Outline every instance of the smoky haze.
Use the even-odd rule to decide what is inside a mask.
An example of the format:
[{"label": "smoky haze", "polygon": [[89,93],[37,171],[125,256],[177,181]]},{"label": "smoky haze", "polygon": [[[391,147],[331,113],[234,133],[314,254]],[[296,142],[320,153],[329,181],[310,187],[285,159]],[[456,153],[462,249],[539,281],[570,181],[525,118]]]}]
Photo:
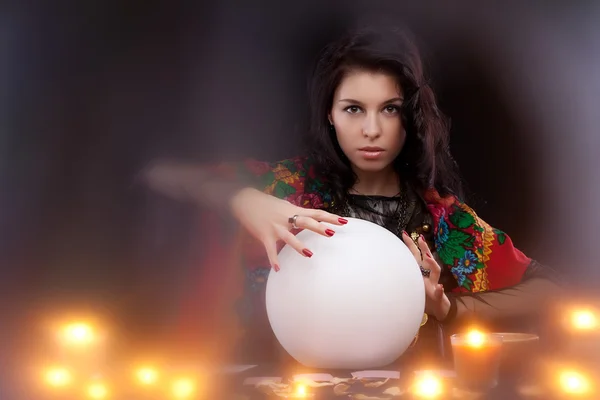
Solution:
[{"label": "smoky haze", "polygon": [[[225,1],[179,7],[165,2],[112,2],[93,4],[76,3],[66,13],[48,5],[7,7],[0,15],[0,234],[0,257],[3,304],[14,305],[1,311],[3,320],[29,323],[42,313],[69,307],[73,303],[106,310],[119,324],[127,320],[129,336],[169,335],[187,275],[204,244],[188,208],[150,194],[135,184],[135,173],[155,157],[181,158],[205,163],[249,157],[274,161],[297,153],[307,121],[306,79],[318,49],[362,16],[379,13],[410,27],[419,37],[440,105],[452,121],[451,147],[468,187],[470,203],[486,221],[510,234],[519,248],[544,263],[556,267],[576,281],[594,288],[600,276],[596,263],[596,231],[600,225],[597,151],[600,147],[597,96],[600,91],[600,7],[593,2],[507,4],[463,2],[450,5],[439,2],[377,2],[377,8],[368,2],[261,2],[262,6]],[[12,329],[3,331],[9,347]]]}]

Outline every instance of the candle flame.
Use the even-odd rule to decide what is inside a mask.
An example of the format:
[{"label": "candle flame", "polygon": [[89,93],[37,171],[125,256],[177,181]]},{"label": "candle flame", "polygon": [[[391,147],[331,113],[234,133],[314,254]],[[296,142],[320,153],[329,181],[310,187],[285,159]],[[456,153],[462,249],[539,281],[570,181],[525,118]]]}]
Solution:
[{"label": "candle flame", "polygon": [[174,397],[178,399],[187,399],[192,397],[196,390],[196,386],[193,380],[185,378],[176,380],[173,384],[172,390]]},{"label": "candle flame", "polygon": [[142,384],[146,385],[150,385],[155,384],[158,378],[158,373],[155,369],[147,367],[143,367],[145,368],[140,368],[136,373],[137,380]]},{"label": "candle flame", "polygon": [[95,384],[91,384],[88,388],[88,396],[93,399],[105,399],[108,395],[108,390],[106,386],[100,383],[93,383]]},{"label": "candle flame", "polygon": [[63,329],[63,337],[65,341],[69,344],[80,345],[88,345],[94,341],[94,335],[93,328],[88,324],[80,322],[77,322],[66,325]]},{"label": "candle flame", "polygon": [[63,368],[52,368],[45,373],[45,380],[48,385],[55,387],[63,387],[68,385],[72,382],[72,377],[69,371]]},{"label": "candle flame", "polygon": [[590,383],[588,379],[583,375],[575,371],[568,370],[566,371],[562,371],[559,377],[559,382],[563,392],[570,394],[578,395],[587,394],[590,390]]},{"label": "candle flame", "polygon": [[305,385],[298,385],[296,388],[295,393],[296,397],[306,397],[307,393],[307,390]]},{"label": "candle flame", "polygon": [[596,316],[592,311],[588,310],[578,310],[572,313],[572,324],[576,329],[585,330],[589,330],[594,329],[598,327],[598,322]]},{"label": "candle flame", "polygon": [[427,398],[431,399],[436,398],[442,394],[443,390],[442,383],[440,379],[436,376],[432,374],[428,374],[422,377],[421,377],[415,382],[414,393],[417,397],[422,398]]},{"label": "candle flame", "polygon": [[481,347],[486,341],[486,335],[480,331],[476,330],[471,330],[466,336],[466,343],[471,346],[476,347]]}]

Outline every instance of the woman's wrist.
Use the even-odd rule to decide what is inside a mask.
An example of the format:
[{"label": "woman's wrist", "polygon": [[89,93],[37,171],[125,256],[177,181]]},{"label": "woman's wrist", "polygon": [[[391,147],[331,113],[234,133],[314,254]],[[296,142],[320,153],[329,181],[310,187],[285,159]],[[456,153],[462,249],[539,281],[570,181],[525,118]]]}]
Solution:
[{"label": "woman's wrist", "polygon": [[250,187],[238,187],[236,188],[232,187],[230,192],[228,196],[227,195],[229,208],[234,215],[238,214],[240,209],[246,205],[249,198],[257,193],[263,193],[258,190]]},{"label": "woman's wrist", "polygon": [[433,316],[439,321],[442,321],[446,319],[451,307],[451,304],[449,299],[447,295],[445,294],[444,294],[441,299],[439,305],[435,311]]},{"label": "woman's wrist", "polygon": [[448,323],[454,320],[456,316],[457,312],[457,306],[456,299],[452,296],[448,296],[444,293],[443,299],[443,303],[440,308],[440,311],[434,316],[438,322],[444,323]]}]

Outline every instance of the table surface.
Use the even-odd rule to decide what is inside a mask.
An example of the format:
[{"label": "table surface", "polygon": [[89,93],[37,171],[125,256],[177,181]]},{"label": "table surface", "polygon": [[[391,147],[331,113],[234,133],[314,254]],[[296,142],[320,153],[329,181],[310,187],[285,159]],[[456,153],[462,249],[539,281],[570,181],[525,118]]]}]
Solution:
[{"label": "table surface", "polygon": [[[351,371],[310,371],[305,368],[282,367],[275,365],[239,365],[226,367],[226,384],[227,390],[242,396],[239,398],[256,399],[264,399],[271,398],[258,391],[255,387],[256,381],[263,379],[267,380],[275,378],[281,378],[283,382],[290,382],[294,375],[304,373],[325,373],[337,378],[349,378],[353,375]],[[443,382],[449,389],[441,399],[488,399],[492,400],[499,399],[552,399],[551,395],[547,393],[543,394],[537,386],[522,379],[518,384],[509,378],[503,380],[501,376],[497,387],[485,394],[471,393],[452,388],[456,381],[452,378],[453,371],[448,369],[435,370],[446,377]],[[399,370],[399,379],[391,379],[384,385],[376,389],[365,389],[361,384],[351,387],[358,393],[376,398],[391,399],[408,399],[413,398],[406,390],[414,378],[416,370]],[[351,394],[339,396],[335,395],[331,386],[309,390],[314,393],[313,399],[337,399],[352,398]],[[394,397],[381,396],[384,390],[390,387],[399,387],[405,392],[402,396]]]}]

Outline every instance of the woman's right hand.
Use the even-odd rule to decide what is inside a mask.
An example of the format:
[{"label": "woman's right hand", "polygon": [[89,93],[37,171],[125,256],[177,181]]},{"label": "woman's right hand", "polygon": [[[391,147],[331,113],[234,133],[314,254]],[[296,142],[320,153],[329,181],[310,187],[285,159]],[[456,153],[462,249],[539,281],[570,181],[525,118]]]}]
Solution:
[{"label": "woman's right hand", "polygon": [[307,229],[327,237],[333,236],[335,232],[320,222],[324,222],[339,226],[347,223],[346,219],[322,210],[307,209],[296,206],[289,202],[250,188],[246,188],[236,193],[230,200],[230,204],[233,214],[239,221],[252,235],[263,243],[272,268],[279,271],[279,264],[277,250],[277,242],[281,240],[289,245],[302,255],[309,258],[314,254],[290,231],[292,227],[288,219],[297,214],[296,225],[299,229]]}]

